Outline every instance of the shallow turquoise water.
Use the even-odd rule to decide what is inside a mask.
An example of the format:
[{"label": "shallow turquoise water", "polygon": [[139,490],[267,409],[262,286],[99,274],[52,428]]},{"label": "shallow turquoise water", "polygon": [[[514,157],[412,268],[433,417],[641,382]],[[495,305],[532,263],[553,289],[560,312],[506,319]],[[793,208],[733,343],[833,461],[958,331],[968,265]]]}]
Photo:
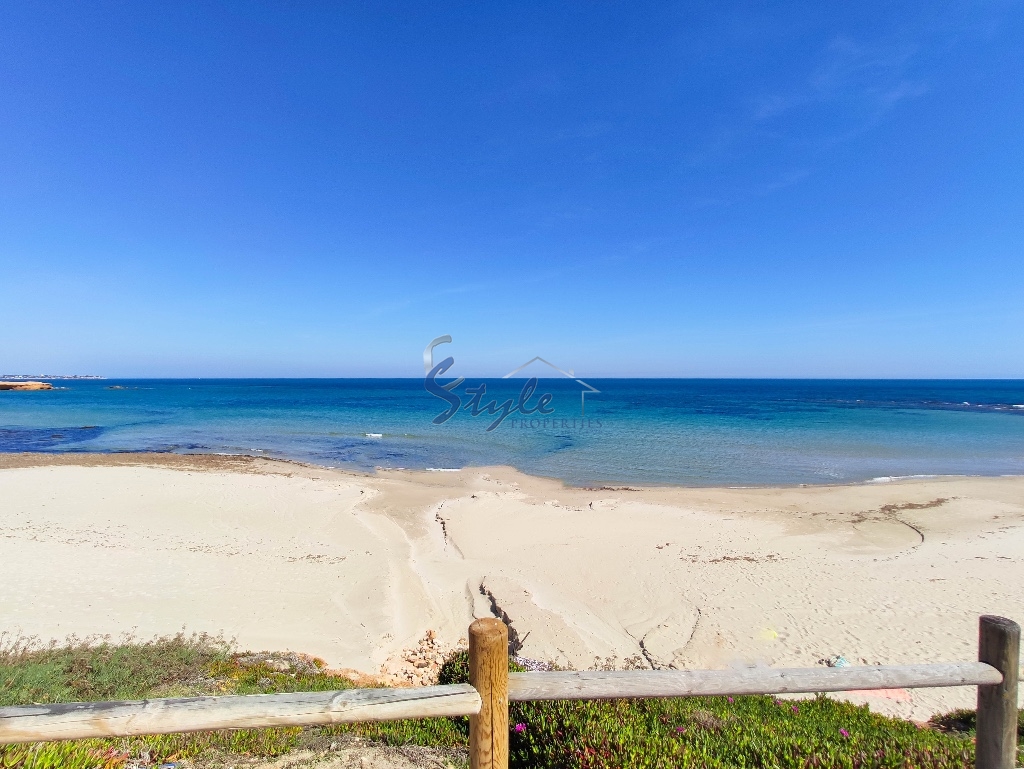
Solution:
[{"label": "shallow turquoise water", "polygon": [[[513,414],[489,433],[486,429],[495,416],[473,416],[464,408],[442,425],[431,421],[449,405],[426,391],[420,379],[339,380],[58,380],[54,392],[0,392],[0,451],[152,451],[244,453],[297,459],[325,465],[366,469],[377,467],[440,468],[501,464],[575,483],[671,483],[691,485],[741,485],[849,482],[889,476],[941,474],[1024,474],[1024,381],[726,380],[592,380],[583,417],[579,385],[571,380],[542,379],[526,408],[535,408],[540,394],[550,392],[552,414]],[[517,400],[524,380],[485,380],[488,400]],[[464,406],[470,399],[463,389],[477,380],[457,388]]]}]

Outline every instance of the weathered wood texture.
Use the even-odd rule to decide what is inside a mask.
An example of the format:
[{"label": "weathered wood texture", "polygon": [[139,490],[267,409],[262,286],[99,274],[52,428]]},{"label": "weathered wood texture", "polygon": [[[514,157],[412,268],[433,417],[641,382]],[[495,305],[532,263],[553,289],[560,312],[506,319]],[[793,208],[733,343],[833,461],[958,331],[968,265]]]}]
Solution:
[{"label": "weathered wood texture", "polygon": [[509,700],[514,701],[678,697],[689,696],[832,692],[885,688],[924,688],[999,683],[1003,676],[989,664],[970,662],[895,666],[828,668],[693,670],[547,672],[512,673],[509,677]]},{"label": "weathered wood texture", "polygon": [[0,708],[0,743],[188,732],[221,729],[314,725],[442,716],[470,716],[470,757],[472,769],[508,769],[508,701],[565,700],[827,692],[890,688],[921,688],[978,685],[977,768],[982,769],[1013,769],[1015,756],[1020,627],[1006,618],[981,617],[978,662],[835,668],[704,670],[608,671],[508,673],[508,630],[498,619],[479,619],[469,627],[470,684],[406,689],[356,689],[339,691],[153,700],[130,702],[78,703]]},{"label": "weathered wood texture", "polygon": [[992,666],[1003,674],[1001,682],[978,687],[977,702],[976,764],[977,769],[1012,769],[1016,766],[1018,682],[1020,659],[1020,628],[1018,624],[1002,617],[981,616],[979,626],[979,660]]},{"label": "weathered wood texture", "polygon": [[472,716],[480,710],[480,698],[473,686],[461,684],[407,689],[358,689],[323,692],[144,700],[132,702],[107,702],[60,704],[0,708],[0,744],[65,739],[188,732],[221,729],[344,723],[442,716]]},{"label": "weathered wood texture", "polygon": [[508,714],[508,630],[504,623],[497,619],[486,618],[474,621],[469,630],[469,672],[470,682],[479,693],[481,702],[479,713],[470,716],[470,769],[507,769],[509,753]]}]

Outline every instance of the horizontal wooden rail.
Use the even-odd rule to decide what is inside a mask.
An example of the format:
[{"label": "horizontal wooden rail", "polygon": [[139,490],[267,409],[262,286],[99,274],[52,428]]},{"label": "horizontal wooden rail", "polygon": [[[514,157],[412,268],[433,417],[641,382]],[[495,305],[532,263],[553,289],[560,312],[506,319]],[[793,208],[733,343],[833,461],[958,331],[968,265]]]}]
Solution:
[{"label": "horizontal wooden rail", "polygon": [[470,680],[474,683],[406,689],[355,689],[338,691],[20,706],[0,708],[0,744],[55,740],[174,733],[223,729],[298,726],[450,716],[470,716],[470,769],[508,769],[508,701],[575,700],[834,692],[892,688],[978,687],[976,769],[1013,769],[1017,750],[1017,704],[1020,626],[1002,617],[982,616],[979,625],[979,662],[830,668],[608,671],[507,673],[507,627],[497,619],[479,619],[469,627]]},{"label": "horizontal wooden rail", "polygon": [[480,710],[481,700],[476,690],[468,684],[395,689],[366,689],[257,695],[240,695],[116,702],[77,703],[7,707],[0,708],[0,744],[101,737],[143,735],[240,728],[315,725],[431,717],[476,715]]},{"label": "horizontal wooden rail", "polygon": [[[361,722],[439,716],[474,716],[481,711],[481,698],[474,687],[466,684],[405,689],[359,689],[317,692],[23,706],[0,708],[0,743],[188,732],[205,730]],[[1001,684],[1003,675],[987,663],[957,663],[836,668],[701,670],[542,672],[509,674],[508,700],[521,701],[829,692],[884,688],[911,688]]]},{"label": "horizontal wooden rail", "polygon": [[676,697],[695,696],[833,692],[888,688],[921,688],[1000,684],[1003,675],[992,666],[979,662],[830,668],[799,668],[783,669],[757,668],[718,670],[674,670],[547,672],[513,673],[509,675],[508,694],[510,701]]}]

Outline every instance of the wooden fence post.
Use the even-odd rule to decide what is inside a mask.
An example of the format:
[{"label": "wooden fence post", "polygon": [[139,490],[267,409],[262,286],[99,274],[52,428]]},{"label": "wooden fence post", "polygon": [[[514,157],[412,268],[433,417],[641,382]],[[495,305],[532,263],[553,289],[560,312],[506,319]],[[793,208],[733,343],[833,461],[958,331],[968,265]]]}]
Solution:
[{"label": "wooden fence post", "polygon": [[508,629],[501,620],[488,618],[475,620],[469,628],[469,681],[478,691],[481,701],[481,708],[478,715],[470,716],[470,769],[507,769],[509,756],[508,703]]},{"label": "wooden fence post", "polygon": [[995,616],[981,616],[979,630],[979,660],[996,668],[1004,676],[1001,684],[978,686],[977,703],[976,769],[1013,769],[1016,765],[1017,739],[1017,709],[1020,633],[1020,626],[1011,620]]}]

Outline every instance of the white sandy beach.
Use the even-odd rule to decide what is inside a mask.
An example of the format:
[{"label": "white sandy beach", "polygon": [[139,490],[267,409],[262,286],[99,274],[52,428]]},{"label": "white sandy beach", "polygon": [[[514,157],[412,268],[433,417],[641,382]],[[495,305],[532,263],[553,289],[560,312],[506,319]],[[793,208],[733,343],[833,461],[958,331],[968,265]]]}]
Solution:
[{"label": "white sandy beach", "polygon": [[[181,630],[221,632],[243,648],[293,650],[317,654],[333,666],[377,674],[432,628],[448,647],[459,642],[473,618],[504,610],[524,644],[522,655],[582,668],[610,659],[660,667],[809,666],[838,653],[854,664],[975,659],[978,614],[993,613],[1024,621],[1024,478],[940,478],[845,486],[738,489],[575,489],[503,468],[477,468],[454,473],[387,472],[372,476],[257,459],[155,455],[0,455],[0,629],[48,638],[132,632],[142,637]],[[974,703],[970,688],[856,695],[877,710],[914,718]]]}]

